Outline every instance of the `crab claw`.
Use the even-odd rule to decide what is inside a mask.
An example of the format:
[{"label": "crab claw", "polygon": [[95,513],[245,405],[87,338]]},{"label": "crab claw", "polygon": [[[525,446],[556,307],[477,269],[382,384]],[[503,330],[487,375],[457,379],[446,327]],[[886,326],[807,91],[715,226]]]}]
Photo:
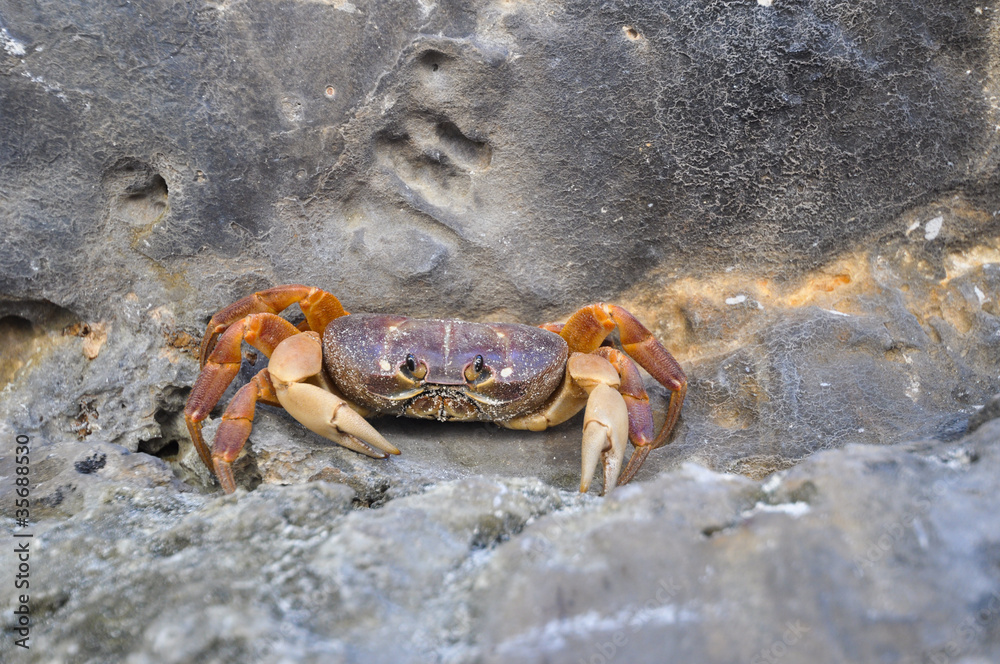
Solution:
[{"label": "crab claw", "polygon": [[375,458],[384,458],[389,454],[400,454],[399,450],[389,442],[342,398],[316,385],[305,381],[322,373],[322,350],[319,335],[313,332],[306,332],[285,339],[272,354],[269,369],[278,401],[290,415],[312,431],[347,448]]},{"label": "crab claw", "polygon": [[347,448],[374,458],[386,458],[388,454],[400,454],[399,450],[389,442],[360,415],[349,407],[346,401],[319,387],[308,383],[292,383],[277,391],[278,399],[289,414],[312,431]]},{"label": "crab claw", "polygon": [[596,470],[599,460],[603,460],[604,472],[604,487],[601,495],[607,494],[615,487],[621,470],[628,439],[628,412],[624,398],[617,390],[605,384],[598,384],[590,393],[584,417],[584,428],[582,450],[582,474],[580,488],[581,493],[587,492]]}]

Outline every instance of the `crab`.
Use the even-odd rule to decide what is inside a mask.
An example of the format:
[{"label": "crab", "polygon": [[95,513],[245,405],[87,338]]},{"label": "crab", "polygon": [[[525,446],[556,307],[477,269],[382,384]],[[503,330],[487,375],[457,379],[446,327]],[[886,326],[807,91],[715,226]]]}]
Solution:
[{"label": "crab", "polygon": [[[401,452],[381,435],[365,418],[392,415],[448,421],[489,421],[506,428],[538,431],[561,424],[584,409],[580,492],[588,492],[599,462],[603,464],[603,494],[632,479],[651,450],[663,446],[677,421],[688,386],[684,372],[671,354],[630,312],[614,304],[598,303],[580,308],[563,323],[550,323],[536,327],[520,324],[418,319],[386,314],[348,314],[335,296],[318,288],[292,284],[259,291],[220,310],[211,318],[200,346],[200,372],[183,411],[192,442],[206,466],[214,472],[226,494],[236,490],[232,466],[249,438],[257,403],[281,407],[306,428],[355,452],[381,459]],[[269,364],[236,392],[223,413],[211,451],[203,439],[201,427],[241,368],[243,341],[269,356]],[[636,362],[671,392],[664,422],[655,437],[652,410]],[[297,303],[305,319],[296,326],[278,314]],[[626,467],[622,468],[628,440],[635,447]],[[618,346],[608,338],[617,327]]]}]

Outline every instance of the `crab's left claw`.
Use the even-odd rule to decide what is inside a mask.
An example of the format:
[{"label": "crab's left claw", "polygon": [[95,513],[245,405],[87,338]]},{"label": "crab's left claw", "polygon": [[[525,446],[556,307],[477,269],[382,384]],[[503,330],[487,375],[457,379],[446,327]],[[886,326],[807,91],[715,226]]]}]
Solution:
[{"label": "crab's left claw", "polygon": [[[620,478],[622,484],[629,482],[642,465],[649,452],[665,445],[678,419],[687,389],[687,380],[684,372],[677,361],[635,316],[620,306],[604,303],[597,303],[582,308],[573,314],[564,325],[550,324],[543,327],[562,336],[568,343],[571,353],[597,353],[613,363],[621,376],[621,391],[625,396],[630,413],[631,432],[629,437],[636,448]],[[654,439],[651,407],[640,376],[633,363],[633,359],[671,393],[665,420]],[[605,345],[608,335],[617,328],[623,354]]]},{"label": "crab's left claw", "polygon": [[602,495],[607,494],[615,487],[621,470],[628,440],[629,426],[628,413],[625,401],[621,394],[611,386],[602,383],[597,385],[590,393],[584,417],[584,428],[582,450],[582,471],[580,493],[587,493],[599,460],[603,460],[604,472],[604,483]]}]

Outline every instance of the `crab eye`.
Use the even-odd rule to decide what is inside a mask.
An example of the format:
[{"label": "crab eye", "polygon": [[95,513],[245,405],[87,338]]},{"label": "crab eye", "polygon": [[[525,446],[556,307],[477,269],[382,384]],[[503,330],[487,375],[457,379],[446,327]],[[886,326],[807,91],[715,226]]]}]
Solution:
[{"label": "crab eye", "polygon": [[426,368],[424,364],[417,361],[413,354],[408,354],[405,359],[403,367],[412,377],[419,380],[423,378],[426,374]]},{"label": "crab eye", "polygon": [[471,382],[476,380],[480,375],[484,367],[484,360],[482,355],[477,355],[471,364],[466,367],[465,374],[466,379]]}]

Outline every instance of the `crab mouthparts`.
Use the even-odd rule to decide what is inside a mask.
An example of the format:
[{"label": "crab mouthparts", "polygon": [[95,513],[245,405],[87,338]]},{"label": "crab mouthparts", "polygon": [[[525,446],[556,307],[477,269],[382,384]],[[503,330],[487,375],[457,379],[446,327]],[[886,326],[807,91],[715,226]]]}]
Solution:
[{"label": "crab mouthparts", "polygon": [[404,412],[407,416],[444,421],[467,421],[480,419],[481,410],[476,398],[463,388],[457,388],[450,386],[428,386],[414,394],[407,394],[407,398],[404,408]]}]

